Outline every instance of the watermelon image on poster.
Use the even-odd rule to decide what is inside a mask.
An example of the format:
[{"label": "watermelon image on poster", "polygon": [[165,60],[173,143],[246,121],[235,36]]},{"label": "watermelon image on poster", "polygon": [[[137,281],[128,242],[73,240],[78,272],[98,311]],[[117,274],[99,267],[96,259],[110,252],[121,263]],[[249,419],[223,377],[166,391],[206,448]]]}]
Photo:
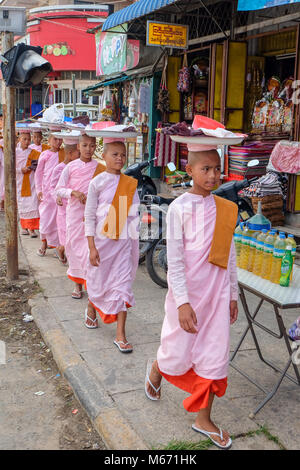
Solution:
[{"label": "watermelon image on poster", "polygon": [[61,55],[62,55],[64,56],[68,54],[68,50],[66,46],[64,44],[61,48]]}]

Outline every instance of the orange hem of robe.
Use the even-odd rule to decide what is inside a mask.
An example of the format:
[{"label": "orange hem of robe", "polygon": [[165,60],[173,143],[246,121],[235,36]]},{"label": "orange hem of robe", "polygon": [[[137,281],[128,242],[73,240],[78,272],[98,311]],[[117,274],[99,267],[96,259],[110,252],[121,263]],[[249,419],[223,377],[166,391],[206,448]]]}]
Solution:
[{"label": "orange hem of robe", "polygon": [[20,222],[22,229],[37,230],[39,230],[39,226],[40,218],[35,218],[31,219],[20,219]]},{"label": "orange hem of robe", "polygon": [[185,399],[182,403],[187,412],[199,412],[200,409],[208,408],[209,397],[210,393],[214,393],[216,396],[220,397],[225,394],[227,387],[227,378],[219,379],[218,380],[202,378],[195,373],[193,369],[191,369],[186,373],[179,376],[174,376],[168,375],[160,371],[160,373],[166,380],[182,390],[191,394],[191,396]]},{"label": "orange hem of robe", "polygon": [[77,284],[85,285],[85,280],[81,278],[77,278],[70,275],[68,275],[68,277],[69,279]]},{"label": "orange hem of robe", "polygon": [[[96,311],[97,312],[98,312],[102,321],[106,324],[110,324],[116,322],[118,317],[118,314],[106,314],[104,313],[98,308],[89,300],[89,302]],[[126,302],[126,307],[129,308],[132,306]]]}]

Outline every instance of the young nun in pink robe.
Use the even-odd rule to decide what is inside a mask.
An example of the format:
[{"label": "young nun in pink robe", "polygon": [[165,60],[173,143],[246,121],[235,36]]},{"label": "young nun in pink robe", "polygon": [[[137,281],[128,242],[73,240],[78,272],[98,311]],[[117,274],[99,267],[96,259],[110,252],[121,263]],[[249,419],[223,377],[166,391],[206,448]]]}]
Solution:
[{"label": "young nun in pink robe", "polygon": [[57,205],[57,214],[56,218],[59,242],[59,246],[56,247],[56,252],[60,262],[65,265],[67,261],[65,254],[66,234],[66,214],[67,198],[56,197],[56,187],[62,173],[62,172],[69,163],[79,158],[80,157],[80,153],[77,145],[79,141],[79,133],[77,137],[72,136],[65,137],[61,137],[63,138],[65,157],[64,161],[55,167],[52,174],[51,179],[50,185],[53,197]]},{"label": "young nun in pink robe", "polygon": [[[237,217],[236,205],[221,198],[217,199],[210,193],[219,181],[221,169],[220,159],[216,150],[203,151],[203,147],[196,147],[189,147],[188,173],[193,179],[194,184],[193,188],[176,199],[169,207],[167,218],[168,291],[165,304],[165,315],[161,335],[161,342],[155,363],[148,363],[145,384],[146,396],[152,400],[160,400],[160,387],[162,377],[181,389],[192,394],[183,403],[186,411],[198,413],[193,429],[206,435],[218,446],[228,449],[232,443],[228,433],[218,428],[211,420],[211,411],[214,395],[221,396],[226,392],[229,358],[229,336],[230,324],[236,321],[238,311],[237,306],[238,291],[237,282],[235,251],[232,237]],[[219,238],[219,252],[223,257],[226,233],[228,261],[227,268],[214,264],[210,259],[215,232],[221,211],[226,220],[218,234]],[[222,210],[217,213],[217,203],[221,204]],[[229,219],[231,220],[228,231],[225,226]]]},{"label": "young nun in pink robe", "polygon": [[[106,170],[91,181],[89,188],[85,211],[85,233],[88,239],[90,256],[87,266],[86,282],[89,301],[88,308],[85,312],[85,325],[89,328],[98,328],[96,311],[104,323],[117,322],[117,331],[114,343],[122,353],[131,353],[133,348],[126,338],[125,326],[128,307],[135,305],[132,287],[137,271],[139,255],[139,239],[138,235],[139,219],[138,211],[139,203],[139,197],[136,189],[137,181],[120,173],[126,161],[126,147],[122,141],[111,139],[104,139],[103,159],[106,163]],[[121,199],[122,196],[128,203],[126,210],[123,208],[126,224],[119,229],[121,233],[116,238],[110,237],[103,233],[109,211],[114,208],[113,201]],[[124,182],[124,191],[121,190],[121,177]],[[118,221],[114,220],[114,224],[118,226]]]},{"label": "young nun in pink robe", "polygon": [[[23,235],[29,235],[33,238],[37,237],[35,230],[39,230],[39,205],[35,185],[34,171],[27,166],[29,156],[34,153],[38,157],[39,153],[30,148],[31,137],[30,132],[25,131],[20,133],[19,142],[19,146],[16,147],[16,177],[17,191],[18,211]],[[29,173],[29,191],[27,195],[22,194],[23,181],[27,173]]]},{"label": "young nun in pink robe", "polygon": [[69,278],[75,283],[74,290],[71,297],[79,300],[82,296],[82,287],[85,282],[85,274],[88,255],[88,244],[84,232],[84,211],[87,193],[89,184],[99,167],[99,163],[93,157],[96,147],[96,142],[95,138],[82,135],[79,140],[78,148],[80,153],[80,158],[68,164],[62,172],[56,188],[56,195],[60,197],[68,200],[66,212],[66,237],[65,250],[69,265],[67,273]]},{"label": "young nun in pink robe", "polygon": [[42,241],[41,247],[37,253],[40,256],[45,256],[47,247],[55,247],[59,244],[56,218],[57,210],[57,206],[51,193],[51,185],[50,187],[52,173],[54,169],[64,158],[64,154],[60,148],[62,144],[62,139],[57,138],[51,134],[49,140],[50,149],[41,153],[35,175],[35,182],[38,198],[40,202],[39,208],[40,216],[40,237]]},{"label": "young nun in pink robe", "polygon": [[49,149],[49,145],[47,144],[42,143],[43,137],[42,131],[40,131],[36,130],[38,128],[34,128],[35,130],[33,131],[32,132],[32,143],[30,146],[30,148],[34,149],[40,152],[41,153]]}]

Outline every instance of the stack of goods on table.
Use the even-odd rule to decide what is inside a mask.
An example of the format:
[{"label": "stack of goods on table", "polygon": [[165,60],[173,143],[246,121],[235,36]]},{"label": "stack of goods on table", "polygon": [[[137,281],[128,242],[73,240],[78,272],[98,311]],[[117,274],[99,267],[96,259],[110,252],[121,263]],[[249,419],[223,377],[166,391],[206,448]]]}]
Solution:
[{"label": "stack of goods on table", "polygon": [[262,211],[263,215],[269,219],[273,226],[279,225],[283,225],[284,221],[284,200],[286,199],[287,191],[287,178],[283,175],[271,171],[260,178],[243,191],[243,196],[250,197],[254,211],[257,212],[258,204],[261,201]]},{"label": "stack of goods on table", "polygon": [[289,286],[293,276],[293,266],[296,254],[297,245],[292,234],[287,237],[283,231],[278,234],[276,230],[272,230],[270,222],[262,215],[261,206],[261,202],[258,205],[258,213],[246,222],[244,222],[237,226],[234,236],[236,251],[237,266],[273,283],[285,287]]},{"label": "stack of goods on table", "polygon": [[[228,150],[228,176],[227,180],[243,180],[247,171],[247,178],[250,178],[263,175],[266,173],[266,169],[272,151],[277,142],[273,141],[267,142],[255,141],[253,142],[248,142],[243,145],[230,146]],[[260,163],[258,166],[248,169],[247,166],[248,162],[254,159],[258,159]]]}]

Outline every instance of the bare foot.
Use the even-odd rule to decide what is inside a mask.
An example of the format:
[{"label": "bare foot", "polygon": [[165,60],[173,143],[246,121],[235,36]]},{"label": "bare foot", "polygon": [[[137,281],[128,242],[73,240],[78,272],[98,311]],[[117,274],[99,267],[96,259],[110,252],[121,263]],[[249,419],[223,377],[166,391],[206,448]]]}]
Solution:
[{"label": "bare foot", "polygon": [[[147,384],[147,390],[148,394],[154,398],[155,398],[159,399],[161,395],[161,390],[158,390],[161,384],[162,377],[159,371],[157,361],[154,361],[152,365],[151,371],[149,375],[149,380]],[[157,391],[158,389],[157,393],[153,388],[154,386]],[[153,386],[152,388],[151,383]],[[150,380],[151,384],[149,382]]]},{"label": "bare foot", "polygon": [[[212,432],[220,434],[220,429],[210,420],[202,419],[198,416],[195,422],[195,426],[198,428],[208,432]],[[221,445],[225,447],[228,442],[230,437],[229,432],[222,430],[223,435],[223,439],[222,441],[220,437],[216,435],[212,435],[212,438]]]}]

